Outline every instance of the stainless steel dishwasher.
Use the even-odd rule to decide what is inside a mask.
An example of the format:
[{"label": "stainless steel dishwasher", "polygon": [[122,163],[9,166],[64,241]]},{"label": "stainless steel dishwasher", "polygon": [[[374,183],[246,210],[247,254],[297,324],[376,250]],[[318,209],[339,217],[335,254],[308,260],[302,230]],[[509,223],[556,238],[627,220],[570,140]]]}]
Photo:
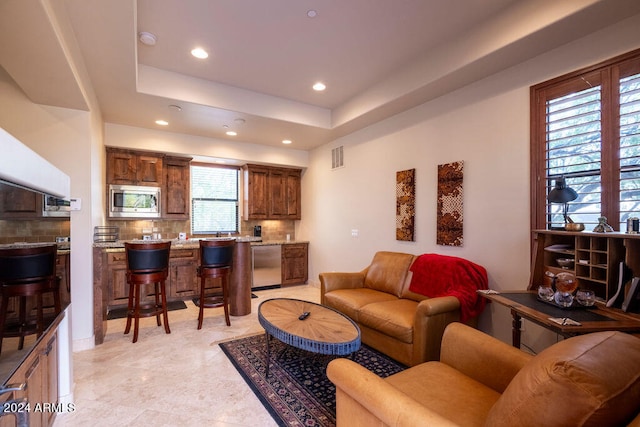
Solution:
[{"label": "stainless steel dishwasher", "polygon": [[263,288],[271,288],[281,285],[281,245],[256,245],[252,247],[252,289]]}]

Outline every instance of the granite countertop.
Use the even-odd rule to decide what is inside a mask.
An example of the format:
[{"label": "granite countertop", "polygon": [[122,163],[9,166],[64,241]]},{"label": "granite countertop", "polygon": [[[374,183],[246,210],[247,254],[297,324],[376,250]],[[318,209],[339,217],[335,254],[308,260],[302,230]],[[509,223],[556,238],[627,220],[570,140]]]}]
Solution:
[{"label": "granite countertop", "polygon": [[[262,241],[260,237],[246,236],[235,237],[236,242],[248,242],[253,246],[282,245],[286,244],[309,243],[308,241],[298,241],[292,240],[288,241],[284,240],[270,240]],[[171,240],[172,248],[181,249],[190,249],[199,247],[199,239],[179,240],[175,239]],[[119,240],[115,242],[98,242],[93,244],[93,248],[117,249],[116,250],[124,249],[124,240]],[[141,243],[146,242],[152,242],[154,241],[132,240],[127,240],[132,243],[132,241]],[[228,239],[228,237],[219,237],[220,240]],[[168,240],[161,240],[164,241],[170,241]]]}]

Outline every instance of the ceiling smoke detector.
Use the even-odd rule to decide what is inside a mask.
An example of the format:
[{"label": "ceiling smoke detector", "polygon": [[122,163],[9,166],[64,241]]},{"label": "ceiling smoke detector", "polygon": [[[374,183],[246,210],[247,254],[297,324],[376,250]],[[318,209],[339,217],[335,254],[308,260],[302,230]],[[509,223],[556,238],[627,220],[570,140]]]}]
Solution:
[{"label": "ceiling smoke detector", "polygon": [[139,40],[140,42],[144,44],[149,46],[153,46],[155,45],[157,41],[157,37],[153,34],[148,32],[141,32],[138,34]]}]

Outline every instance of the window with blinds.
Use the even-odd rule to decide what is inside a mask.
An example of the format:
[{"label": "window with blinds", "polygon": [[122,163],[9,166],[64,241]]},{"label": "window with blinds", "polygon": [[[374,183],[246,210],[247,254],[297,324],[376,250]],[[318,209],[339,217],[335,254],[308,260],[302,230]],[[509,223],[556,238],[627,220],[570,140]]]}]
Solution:
[{"label": "window with blinds", "polygon": [[191,234],[199,234],[234,233],[238,232],[239,218],[239,170],[234,168],[201,165],[191,165]]},{"label": "window with blinds", "polygon": [[[596,223],[601,211],[601,87],[590,88],[546,101],[546,190],[547,194],[553,189],[558,178],[564,177],[566,185],[574,189],[578,194],[578,198],[571,203],[570,217],[576,222]],[[547,203],[547,226],[552,227],[564,227],[563,204]]]},{"label": "window with blinds", "polygon": [[626,231],[626,219],[632,216],[640,217],[640,49],[605,62],[535,86],[531,87],[532,205],[532,228],[560,228],[564,226],[564,204],[549,203],[546,197],[554,187],[557,179],[564,177],[566,184],[577,192],[579,198],[568,203],[568,216],[575,222],[583,222],[589,230],[597,224],[599,216],[605,216],[610,224],[617,230]]},{"label": "window with blinds", "polygon": [[628,217],[640,217],[640,96],[640,73],[620,79],[620,117],[619,121],[620,131],[620,221],[625,222]]}]

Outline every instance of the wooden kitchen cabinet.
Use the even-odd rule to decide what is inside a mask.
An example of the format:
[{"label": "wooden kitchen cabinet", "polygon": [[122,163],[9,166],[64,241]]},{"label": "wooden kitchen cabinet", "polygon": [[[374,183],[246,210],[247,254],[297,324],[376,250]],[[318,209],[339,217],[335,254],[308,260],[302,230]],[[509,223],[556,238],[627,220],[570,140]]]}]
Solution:
[{"label": "wooden kitchen cabinet", "polygon": [[107,147],[107,184],[116,184],[120,185],[125,184],[134,184],[136,180],[136,170],[137,168],[136,155],[130,152],[111,149]]},{"label": "wooden kitchen cabinet", "polygon": [[169,277],[167,284],[167,292],[169,297],[179,297],[177,298],[192,296],[196,295],[198,290],[198,278],[196,272],[199,262],[199,249],[179,249],[177,250],[172,250],[170,254]]},{"label": "wooden kitchen cabinet", "polygon": [[43,200],[42,194],[10,185],[0,184],[0,219],[27,219],[42,218]]},{"label": "wooden kitchen cabinet", "polygon": [[269,176],[269,219],[301,219],[300,197],[301,191],[301,171],[296,169],[271,169]]},{"label": "wooden kitchen cabinet", "polygon": [[308,277],[308,243],[295,243],[293,244],[283,244],[282,247],[281,267],[282,281],[281,279],[282,286],[301,284],[307,283]]},{"label": "wooden kitchen cabinet", "polygon": [[111,148],[107,148],[107,184],[128,185],[162,186],[163,180],[163,155],[151,153],[145,153]]},{"label": "wooden kitchen cabinet", "polygon": [[[58,338],[57,327],[64,314],[60,314],[39,341],[30,353],[5,383],[5,387],[9,384],[26,384],[24,390],[2,395],[2,400],[27,398],[29,426],[52,426],[55,420],[56,412],[59,408],[58,375]],[[0,418],[0,426],[16,426],[16,421],[12,415],[7,415]]]},{"label": "wooden kitchen cabinet", "polygon": [[269,215],[269,168],[261,166],[251,165],[247,165],[243,168],[244,178],[244,216],[246,220],[253,219],[268,219]]},{"label": "wooden kitchen cabinet", "polygon": [[190,158],[165,157],[164,162],[164,180],[162,214],[163,218],[170,219],[180,219],[185,220],[190,218]]},{"label": "wooden kitchen cabinet", "polygon": [[107,300],[109,306],[127,305],[128,301],[128,285],[126,279],[126,255],[124,251],[120,252],[107,253],[107,277],[108,283]]},{"label": "wooden kitchen cabinet", "polygon": [[244,220],[273,219],[301,219],[301,169],[278,168],[255,165],[245,165],[243,169],[244,175]]},{"label": "wooden kitchen cabinet", "polygon": [[162,196],[162,218],[167,219],[186,220],[190,218],[190,158],[166,156],[162,154],[140,152],[111,148],[107,148],[107,184],[156,186],[161,188]]}]

